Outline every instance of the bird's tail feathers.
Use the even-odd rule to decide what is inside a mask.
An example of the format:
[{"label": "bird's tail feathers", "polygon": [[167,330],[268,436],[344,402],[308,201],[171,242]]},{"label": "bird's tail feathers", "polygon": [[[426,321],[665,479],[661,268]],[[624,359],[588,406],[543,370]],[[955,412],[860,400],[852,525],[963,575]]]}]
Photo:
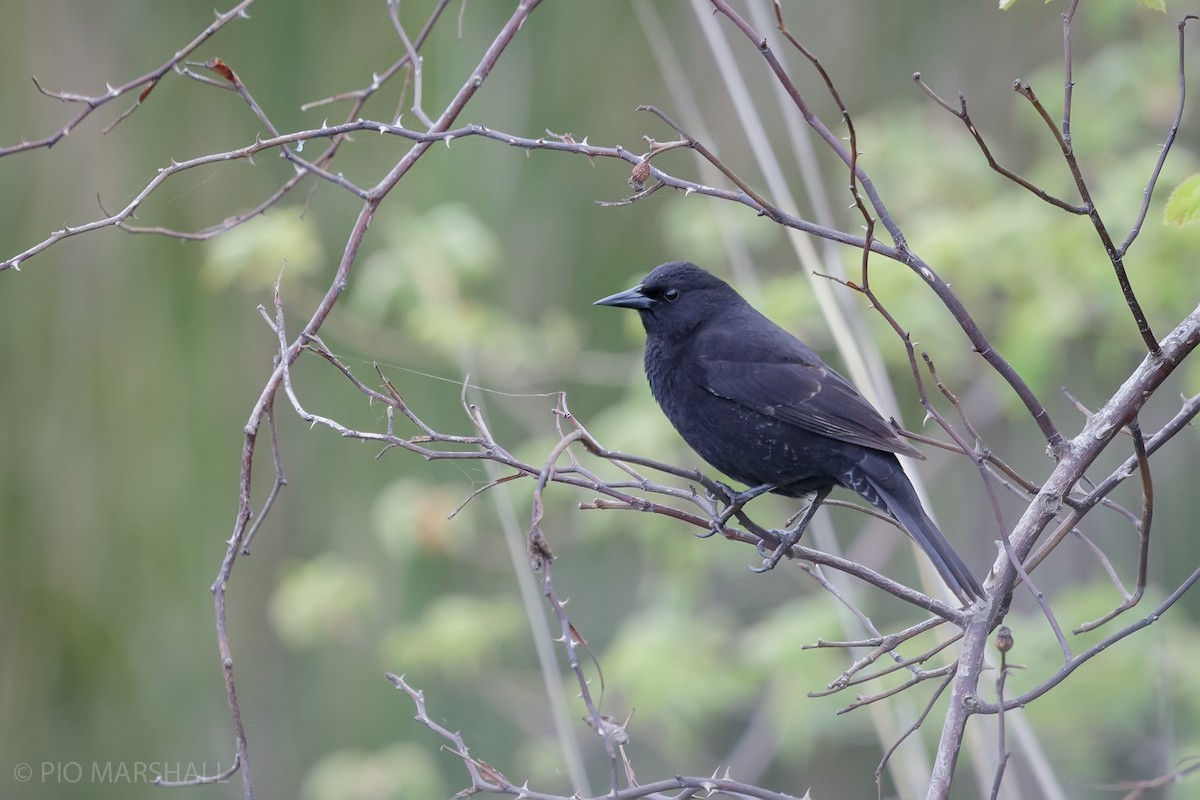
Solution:
[{"label": "bird's tail feathers", "polygon": [[855,486],[851,486],[867,499],[893,516],[929,558],[947,585],[960,600],[968,602],[984,596],[983,588],[954,548],[924,511],[916,492],[897,464],[897,470],[880,479],[864,471],[859,473],[872,490],[870,494]]}]

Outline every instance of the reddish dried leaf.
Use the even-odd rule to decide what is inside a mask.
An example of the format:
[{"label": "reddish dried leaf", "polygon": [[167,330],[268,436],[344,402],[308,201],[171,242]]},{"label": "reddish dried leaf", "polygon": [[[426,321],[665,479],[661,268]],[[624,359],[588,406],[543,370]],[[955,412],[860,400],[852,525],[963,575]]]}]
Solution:
[{"label": "reddish dried leaf", "polygon": [[219,58],[213,58],[209,65],[211,69],[219,74],[230,82],[236,85],[237,81],[235,74],[232,69]]},{"label": "reddish dried leaf", "polygon": [[146,88],[142,90],[138,97],[138,102],[139,104],[144,101],[155,87],[158,83],[157,79],[148,84]]}]

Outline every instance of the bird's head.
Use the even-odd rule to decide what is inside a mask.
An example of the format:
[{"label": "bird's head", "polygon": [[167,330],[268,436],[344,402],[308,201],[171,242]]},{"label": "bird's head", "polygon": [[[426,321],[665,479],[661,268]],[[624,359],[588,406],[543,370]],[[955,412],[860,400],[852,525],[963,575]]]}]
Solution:
[{"label": "bird's head", "polygon": [[669,262],[654,268],[639,285],[599,300],[593,304],[636,309],[648,334],[669,336],[689,334],[698,326],[718,315],[732,303],[744,302],[728,284],[697,266],[688,262]]}]

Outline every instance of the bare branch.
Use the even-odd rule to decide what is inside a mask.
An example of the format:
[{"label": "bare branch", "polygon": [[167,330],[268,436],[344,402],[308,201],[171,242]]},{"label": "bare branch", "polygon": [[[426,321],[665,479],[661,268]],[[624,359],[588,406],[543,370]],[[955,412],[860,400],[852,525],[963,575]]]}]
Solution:
[{"label": "bare branch", "polygon": [[1134,420],[1128,427],[1133,436],[1138,469],[1142,479],[1143,509],[1138,531],[1140,543],[1137,566],[1135,591],[1113,610],[1098,619],[1080,626],[1073,632],[1077,634],[1093,630],[1110,621],[1139,602],[1145,591],[1147,576],[1150,528],[1153,515],[1154,495],[1153,485],[1145,443],[1138,423]]},{"label": "bare branch", "polygon": [[[1048,679],[1038,686],[1023,694],[1004,703],[1005,710],[1023,707],[1052,689],[1079,667],[1119,641],[1158,621],[1200,578],[1200,567],[1190,575],[1158,606],[1148,614],[1135,622],[1109,636],[1090,648],[1074,656]],[[973,704],[973,713],[986,714],[994,714],[1000,711],[999,703],[987,703],[979,701]]]},{"label": "bare branch", "polygon": [[999,749],[996,772],[993,782],[990,800],[994,800],[998,798],[1003,778],[1010,754],[1007,748],[1006,731],[1006,723],[1004,709],[1004,689],[1009,670],[1007,662],[1007,654],[1014,644],[1011,630],[1007,626],[1001,625],[997,630],[994,642],[1000,654],[1000,666],[996,681],[996,692],[1000,708],[997,721],[997,741]]},{"label": "bare branch", "polygon": [[161,775],[155,777],[153,784],[166,788],[180,788],[201,785],[227,782],[236,774],[241,767],[240,759],[236,754],[229,768],[215,775],[202,775],[187,779],[177,781],[164,779]]},{"label": "bare branch", "polygon": [[966,97],[959,93],[959,109],[954,108],[942,98],[924,81],[920,72],[916,72],[913,76],[914,83],[940,106],[962,121],[973,138],[991,169],[1048,203],[1071,213],[1080,215],[1088,213],[1088,209],[1084,206],[1072,204],[1055,196],[999,163],[992,154],[982,135],[975,126],[968,112]]},{"label": "bare branch", "polygon": [[875,770],[875,779],[878,800],[883,800],[883,792],[882,777],[888,763],[903,742],[913,733],[918,730],[928,717],[934,706],[954,679],[955,673],[951,672],[944,676],[942,681],[931,695],[921,713],[917,718],[895,741],[884,753]]},{"label": "bare branch", "polygon": [[[1086,512],[1137,470],[1138,463],[1136,455],[1129,458],[1096,486],[1084,499],[1075,502],[1071,516],[1048,537],[1046,542],[1031,556],[1026,560],[1026,568],[1031,571],[1043,561],[1058,542],[1072,531],[1073,527]],[[1147,456],[1151,455],[1192,421],[1200,411],[1200,394],[1186,399],[1179,412],[1145,443]]]},{"label": "bare branch", "polygon": [[105,128],[105,134],[140,106],[163,76],[177,67],[193,52],[207,41],[229,22],[238,18],[248,18],[246,10],[255,0],[243,0],[226,12],[216,12],[214,21],[163,64],[151,71],[118,86],[108,86],[108,90],[102,95],[92,96],[47,90],[33,77],[33,82],[38,91],[47,96],[67,103],[83,105],[79,113],[60,129],[42,139],[27,141],[8,147],[0,146],[0,159],[11,154],[35,149],[52,147],[90,116],[94,111],[112,101],[140,88],[134,106],[121,114],[114,123]]},{"label": "bare branch", "polygon": [[1063,27],[1064,85],[1064,96],[1062,126],[1062,140],[1067,149],[1071,150],[1071,122],[1074,84],[1073,75],[1073,64],[1071,44],[1071,24],[1078,7],[1078,0],[1073,0],[1062,17]]},{"label": "bare branch", "polygon": [[662,111],[651,105],[642,105],[637,108],[638,111],[646,111],[656,116],[683,138],[687,147],[695,151],[715,167],[741,190],[757,207],[759,211],[776,221],[780,221],[783,216],[782,212],[759,195],[743,180],[701,143],[689,134]]},{"label": "bare branch", "polygon": [[[1151,329],[1126,273],[1122,253],[1116,246],[1091,197],[1090,190],[1085,180],[1075,152],[1069,141],[1069,131],[1063,131],[1059,129],[1028,83],[1016,81],[1013,89],[1028,100],[1049,128],[1059,145],[1090,219],[1111,262],[1125,301],[1131,312],[1147,350],[1153,355],[1160,355],[1159,344]],[[1069,122],[1069,117],[1064,117],[1064,122]]]},{"label": "bare branch", "polygon": [[[423,693],[409,685],[403,676],[386,673],[387,679],[410,698],[417,710],[416,720],[448,743],[448,750],[459,757],[468,771],[472,785],[459,795],[467,795],[482,792],[511,795],[530,800],[571,800],[563,795],[554,795],[534,790],[527,785],[519,786],[511,783],[499,770],[472,756],[461,734],[451,731],[433,720],[427,712]],[[622,790],[615,789],[603,796],[612,800],[637,800],[641,798],[660,798],[664,792],[681,791],[677,798],[691,798],[701,791],[708,795],[724,794],[729,796],[753,798],[757,800],[804,800],[793,796],[772,791],[731,779],[727,776],[695,777],[678,775],[671,778],[639,785],[632,785]]]},{"label": "bare branch", "polygon": [[[1023,562],[1048,523],[1059,513],[1064,498],[1119,430],[1133,420],[1143,405],[1179,363],[1200,344],[1200,306],[1163,339],[1160,355],[1148,354],[1139,366],[1071,442],[1068,453],[1058,464],[1044,484],[1037,500],[1028,507],[1012,532],[1012,549]],[[974,615],[965,628],[959,663],[973,667],[960,670],[952,688],[950,704],[935,763],[933,782],[937,789],[936,797],[945,797],[953,774],[967,718],[978,711],[977,687],[980,674],[975,665],[982,665],[987,636],[1006,609],[998,598],[1004,598],[1017,579],[1017,572],[1007,558],[1001,558],[993,567],[995,574],[992,607],[984,614]],[[1097,652],[1093,649],[1070,658],[1057,675],[1053,685]],[[1198,571],[1169,599],[1168,608],[1200,575]],[[1118,638],[1151,623],[1153,619],[1146,618],[1118,634]]]},{"label": "bare branch", "polygon": [[1143,192],[1143,200],[1137,217],[1126,239],[1117,250],[1118,255],[1122,257],[1126,254],[1139,234],[1148,213],[1153,193],[1163,166],[1176,138],[1183,116],[1186,94],[1185,51],[1185,29],[1188,21],[1200,19],[1198,16],[1188,14],[1178,23],[1178,98],[1176,112],[1146,187]]}]

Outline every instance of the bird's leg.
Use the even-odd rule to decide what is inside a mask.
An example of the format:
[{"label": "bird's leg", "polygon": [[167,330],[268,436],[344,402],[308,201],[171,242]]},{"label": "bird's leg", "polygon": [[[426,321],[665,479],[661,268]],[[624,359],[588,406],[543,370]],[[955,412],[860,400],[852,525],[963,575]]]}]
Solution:
[{"label": "bird's leg", "polygon": [[759,544],[759,553],[764,556],[764,565],[757,567],[751,567],[751,572],[760,573],[772,570],[800,539],[820,505],[832,490],[832,486],[817,490],[810,504],[796,525],[787,531],[771,531],[778,536],[778,543],[771,554],[767,556],[764,549],[765,541]]},{"label": "bird's leg", "polygon": [[729,486],[717,480],[716,485],[725,493],[724,499],[727,504],[726,508],[713,518],[710,530],[705,534],[701,534],[699,538],[705,538],[719,532],[730,518],[736,515],[740,517],[741,509],[751,500],[777,488],[777,484],[768,483],[755,486],[740,492],[735,491]]}]

